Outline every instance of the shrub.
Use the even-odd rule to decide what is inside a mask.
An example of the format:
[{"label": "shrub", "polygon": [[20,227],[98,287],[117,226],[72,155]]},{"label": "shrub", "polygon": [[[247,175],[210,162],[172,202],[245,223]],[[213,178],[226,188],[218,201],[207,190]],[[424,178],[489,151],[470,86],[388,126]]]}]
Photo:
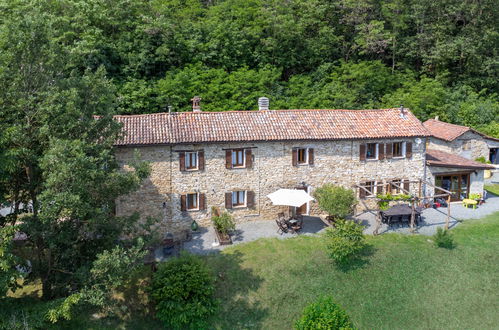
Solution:
[{"label": "shrub", "polygon": [[334,228],[331,228],[326,231],[326,236],[328,240],[327,249],[331,258],[336,262],[343,265],[355,257],[363,250],[366,245],[362,226],[352,221],[339,220]]},{"label": "shrub", "polygon": [[350,329],[354,329],[354,327],[348,316],[341,307],[334,303],[332,297],[322,297],[316,302],[311,304],[304,309],[302,316],[295,324],[295,329],[303,330],[308,329],[342,329],[346,330]]},{"label": "shrub", "polygon": [[343,218],[349,215],[353,212],[353,208],[357,202],[354,191],[343,187],[330,184],[326,184],[321,187],[316,189],[314,196],[317,200],[320,208],[324,211],[328,213],[333,219]]},{"label": "shrub", "polygon": [[155,302],[156,310],[156,316],[165,323],[167,327],[176,329],[183,328],[202,328],[206,327],[206,319],[216,311],[216,302],[213,297],[214,291],[214,276],[198,256],[184,254],[179,257],[172,259],[160,265],[157,271],[153,276],[152,283],[150,289],[151,298]]},{"label": "shrub", "polygon": [[213,223],[215,228],[221,233],[223,234],[227,234],[231,231],[235,229],[235,224],[231,215],[227,212],[224,212],[220,215],[213,215],[211,219]]},{"label": "shrub", "polygon": [[484,156],[481,156],[477,158],[476,157],[475,161],[485,164],[489,164],[491,163],[489,159],[488,161]]},{"label": "shrub", "polygon": [[439,227],[437,230],[436,234],[434,236],[434,241],[436,246],[438,247],[450,249],[454,248],[454,241],[452,236],[449,232],[448,230]]}]

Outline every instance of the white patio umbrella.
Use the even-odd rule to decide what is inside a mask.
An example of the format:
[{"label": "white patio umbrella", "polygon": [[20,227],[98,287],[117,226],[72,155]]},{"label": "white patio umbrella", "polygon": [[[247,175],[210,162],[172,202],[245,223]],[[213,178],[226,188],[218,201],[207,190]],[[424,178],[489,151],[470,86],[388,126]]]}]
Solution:
[{"label": "white patio umbrella", "polygon": [[304,204],[315,199],[303,190],[287,189],[280,189],[266,196],[272,201],[273,205],[279,205],[299,207]]}]

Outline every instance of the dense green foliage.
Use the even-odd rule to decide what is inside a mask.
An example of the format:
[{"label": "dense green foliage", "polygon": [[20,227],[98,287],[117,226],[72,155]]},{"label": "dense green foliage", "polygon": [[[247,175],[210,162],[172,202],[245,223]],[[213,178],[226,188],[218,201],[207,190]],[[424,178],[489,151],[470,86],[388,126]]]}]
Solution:
[{"label": "dense green foliage", "polygon": [[[80,73],[103,66],[118,96],[116,101],[120,113],[145,113],[165,111],[169,104],[176,111],[189,111],[191,96],[202,96],[204,110],[256,109],[259,95],[271,98],[271,108],[352,108],[397,107],[401,104],[411,108],[422,121],[437,115],[444,120],[481,129],[488,134],[499,136],[498,67],[499,35],[497,29],[499,8],[494,0],[476,2],[453,0],[442,2],[427,0],[386,0],[375,2],[367,0],[295,0],[291,1],[235,0],[212,1],[146,0],[120,0],[111,2],[98,0],[26,0],[12,1],[2,0],[0,4],[0,28],[7,27],[12,33],[3,36],[4,42],[12,44],[12,36],[20,25],[29,23],[29,17],[41,17],[45,23],[32,29],[35,33],[27,38],[47,45],[52,43],[69,56],[64,59],[65,66]],[[2,57],[24,57],[22,49],[13,52],[2,50]],[[39,38],[44,31],[50,31],[49,35]],[[8,66],[1,66],[0,71],[9,70]]]},{"label": "dense green foliage", "polygon": [[216,303],[214,299],[214,276],[200,257],[187,254],[170,260],[160,265],[156,273],[154,273],[152,284],[150,290],[151,297],[156,305],[156,317],[163,321],[168,328],[179,329],[190,328],[197,329],[204,328],[207,324],[207,318],[215,312],[216,308]]},{"label": "dense green foliage", "polygon": [[325,184],[315,190],[314,195],[320,207],[323,211],[328,213],[333,219],[343,218],[353,213],[353,208],[357,202],[354,191],[340,186],[329,184]]},{"label": "dense green foliage", "polygon": [[358,224],[353,221],[342,220],[338,220],[333,228],[328,228],[325,235],[326,235],[328,241],[327,248],[329,255],[337,264],[346,264],[355,258],[359,256],[360,252],[366,247],[365,238],[363,232],[363,226]]},{"label": "dense green foliage", "polygon": [[454,240],[452,236],[449,231],[440,227],[436,229],[438,230],[437,231],[433,237],[436,246],[439,247],[443,248],[450,249],[454,248]]},{"label": "dense green foliage", "polygon": [[329,330],[351,330],[355,328],[344,310],[334,302],[333,298],[329,296],[320,297],[317,302],[312,303],[305,308],[301,318],[295,323],[295,329],[300,330],[328,329]]},{"label": "dense green foliage", "polygon": [[211,219],[216,230],[223,234],[227,234],[235,229],[235,223],[231,215],[227,212],[223,212],[222,214],[218,215],[212,215]]}]

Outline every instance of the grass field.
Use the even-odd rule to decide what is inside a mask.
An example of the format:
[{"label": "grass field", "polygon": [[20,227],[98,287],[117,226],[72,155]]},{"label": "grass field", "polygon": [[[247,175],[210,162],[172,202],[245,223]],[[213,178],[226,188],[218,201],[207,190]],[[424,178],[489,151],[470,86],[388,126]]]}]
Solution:
[{"label": "grass field", "polygon": [[[301,236],[287,240],[265,239],[228,248],[222,254],[205,257],[207,262],[215,269],[217,280],[217,297],[221,303],[220,311],[213,321],[214,328],[231,329],[255,328],[272,329],[289,329],[307,304],[323,294],[331,294],[339,304],[345,308],[358,328],[367,329],[497,329],[499,321],[499,212],[484,219],[465,222],[452,230],[457,246],[452,250],[435,248],[429,236],[388,234],[368,238],[370,247],[363,260],[346,269],[338,269],[327,256],[324,250],[325,240],[321,237]],[[113,329],[117,328],[140,329],[159,329],[162,325],[149,317],[135,315],[130,321],[102,320],[90,321],[88,317],[80,317],[64,326],[70,328]]]},{"label": "grass field", "polygon": [[499,184],[488,184],[490,185],[485,185],[485,190],[487,190],[489,192],[499,196]]}]

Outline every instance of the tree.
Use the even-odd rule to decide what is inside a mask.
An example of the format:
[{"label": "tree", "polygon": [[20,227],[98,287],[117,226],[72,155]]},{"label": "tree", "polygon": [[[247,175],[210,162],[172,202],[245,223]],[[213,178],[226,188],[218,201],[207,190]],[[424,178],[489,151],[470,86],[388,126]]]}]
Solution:
[{"label": "tree", "polygon": [[314,196],[317,200],[321,209],[329,214],[330,217],[334,220],[341,219],[349,215],[353,212],[353,208],[357,202],[354,191],[343,187],[330,184],[326,184],[321,187],[317,188],[314,193]]},{"label": "tree", "polygon": [[16,223],[20,215],[28,210],[19,209],[17,205],[31,205],[32,210],[23,216],[18,229],[27,235],[27,248],[31,249],[32,272],[28,280],[41,279],[45,300],[80,290],[89,276],[89,269],[98,254],[113,248],[118,240],[135,227],[137,217],[120,218],[113,214],[114,201],[117,197],[137,189],[141,180],[148,175],[148,165],[138,162],[133,165],[136,171],[124,173],[120,170],[113,154],[113,144],[119,136],[121,130],[120,125],[111,118],[115,110],[115,91],[103,68],[81,70],[71,64],[71,55],[54,34],[58,32],[57,19],[50,15],[24,6],[27,11],[22,19],[8,20],[0,34],[0,84],[5,87],[0,90],[0,121],[5,128],[0,139],[2,156],[9,159],[8,165],[2,165],[1,190],[16,207],[5,226]]}]

